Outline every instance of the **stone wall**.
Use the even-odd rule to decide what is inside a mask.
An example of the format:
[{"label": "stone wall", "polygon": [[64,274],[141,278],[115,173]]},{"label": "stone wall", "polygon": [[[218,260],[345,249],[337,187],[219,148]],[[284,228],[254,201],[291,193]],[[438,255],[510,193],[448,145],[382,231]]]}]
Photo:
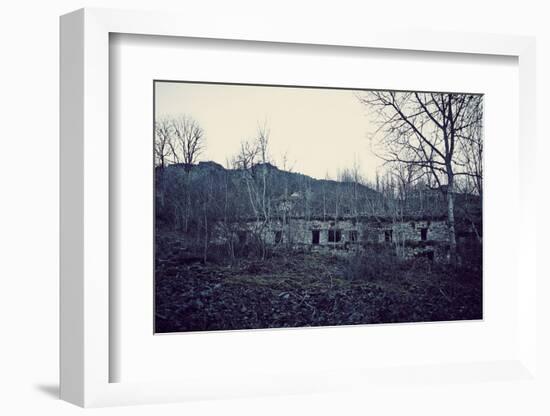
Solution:
[{"label": "stone wall", "polygon": [[[343,219],[337,220],[301,219],[291,218],[285,223],[277,219],[267,224],[255,221],[243,222],[238,226],[232,225],[232,233],[234,240],[243,243],[251,242],[255,238],[261,237],[268,245],[295,248],[303,248],[309,250],[345,255],[358,250],[362,250],[370,244],[386,244],[392,247],[400,258],[408,258],[424,256],[432,260],[445,261],[448,257],[448,230],[446,222],[440,219],[436,220],[378,221],[373,219],[363,220]],[[213,243],[224,243],[228,232],[222,233],[222,226],[220,223],[213,236]]]},{"label": "stone wall", "polygon": [[[401,258],[424,257],[438,261],[445,261],[449,259],[449,236],[447,224],[443,219],[420,219],[401,221],[378,220],[371,217],[356,220],[346,219],[331,220],[292,218],[284,223],[280,220],[274,220],[266,224],[254,221],[245,221],[238,223],[224,224],[220,222],[212,231],[211,244],[225,244],[228,238],[232,238],[235,243],[242,244],[254,243],[259,238],[275,248],[278,246],[288,248],[309,250],[336,254],[346,255],[355,251],[367,249],[369,244],[385,244],[395,250],[395,254]],[[463,239],[472,240],[476,238],[471,225],[463,223],[457,229],[457,239],[463,243]]]},{"label": "stone wall", "polygon": [[254,222],[247,223],[250,232],[256,231],[261,233],[268,244],[315,245],[327,245],[394,242],[396,243],[424,241],[443,242],[448,242],[448,231],[446,223],[440,220],[436,221],[423,220],[419,221],[395,222],[381,222],[371,221],[365,222],[349,220],[330,221],[295,219],[290,219],[286,225],[279,221],[272,222],[261,230],[261,225]]}]

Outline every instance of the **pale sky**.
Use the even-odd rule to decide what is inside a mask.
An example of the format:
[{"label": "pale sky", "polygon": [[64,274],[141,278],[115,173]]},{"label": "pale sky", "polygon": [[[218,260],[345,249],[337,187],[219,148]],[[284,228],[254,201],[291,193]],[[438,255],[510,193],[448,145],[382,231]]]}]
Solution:
[{"label": "pale sky", "polygon": [[376,127],[369,121],[366,108],[358,102],[353,90],[345,90],[256,86],[184,83],[172,82],[156,82],[155,105],[156,112],[155,117],[172,116],[183,114],[193,117],[205,131],[206,147],[200,157],[201,161],[212,160],[225,166],[225,161],[236,154],[243,139],[251,139],[255,137],[258,125],[266,123],[270,131],[270,151],[274,164],[282,168],[282,157],[286,152],[293,171],[323,179],[327,173],[334,179],[338,170],[352,167],[355,159],[359,162],[363,176],[373,180],[377,168],[383,163],[371,151],[367,135]]}]

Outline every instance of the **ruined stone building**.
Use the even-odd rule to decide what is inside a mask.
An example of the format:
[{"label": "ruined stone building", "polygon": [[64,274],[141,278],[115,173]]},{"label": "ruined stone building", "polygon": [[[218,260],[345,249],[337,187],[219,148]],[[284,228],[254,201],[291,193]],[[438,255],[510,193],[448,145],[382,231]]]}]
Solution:
[{"label": "ruined stone building", "polygon": [[[297,248],[321,252],[330,252],[344,255],[361,250],[370,245],[385,245],[394,247],[398,255],[407,258],[423,256],[431,260],[444,260],[448,257],[449,247],[449,228],[444,214],[435,215],[432,210],[432,214],[385,217],[374,215],[343,216],[337,218],[313,216],[308,217],[287,215],[272,218],[268,221],[246,220],[241,223],[236,234],[240,243],[244,244],[258,237],[265,243],[275,249],[278,247]],[[473,242],[480,238],[481,222],[480,215],[473,219],[460,214],[461,210],[457,209],[458,213],[455,224],[456,237],[458,244]]]},{"label": "ruined stone building", "polygon": [[[344,254],[367,248],[370,244],[392,246],[398,255],[405,257],[424,256],[431,259],[446,258],[449,246],[449,228],[447,222],[447,199],[445,186],[435,189],[419,183],[403,192],[396,188],[371,187],[357,183],[314,179],[304,175],[280,170],[272,165],[256,166],[249,172],[226,168],[212,162],[201,162],[192,169],[188,183],[177,178],[185,172],[181,166],[169,166],[162,177],[167,186],[173,186],[174,201],[158,201],[156,214],[158,223],[174,227],[173,212],[181,212],[181,201],[176,198],[183,182],[195,193],[189,199],[191,211],[197,215],[190,219],[191,231],[194,227],[196,241],[205,238],[208,244],[238,244],[242,247],[260,242],[274,249],[278,247]],[[455,230],[458,245],[482,239],[481,199],[477,195],[455,193]],[[210,194],[203,193],[206,188]]]},{"label": "ruined stone building", "polygon": [[[395,220],[367,217],[328,219],[316,218],[307,219],[301,218],[288,218],[285,225],[281,220],[270,221],[267,225],[256,221],[249,221],[239,230],[239,239],[242,243],[251,238],[260,237],[266,243],[272,246],[276,246],[308,249],[314,251],[352,252],[373,244],[386,244],[395,246],[403,257],[424,256],[430,259],[441,259],[447,255],[449,236],[448,224],[443,218]],[[476,237],[472,226],[461,222],[457,234],[460,240],[472,240]]]}]

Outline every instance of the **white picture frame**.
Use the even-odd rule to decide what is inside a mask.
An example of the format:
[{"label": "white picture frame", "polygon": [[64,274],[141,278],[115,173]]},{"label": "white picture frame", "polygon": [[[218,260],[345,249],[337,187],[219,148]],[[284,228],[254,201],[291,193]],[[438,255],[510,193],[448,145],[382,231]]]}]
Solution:
[{"label": "white picture frame", "polygon": [[99,9],[83,9],[61,17],[61,282],[61,331],[60,348],[61,398],[83,407],[181,401],[199,398],[235,397],[289,393],[321,392],[396,383],[411,379],[411,369],[385,368],[352,371],[345,368],[334,370],[322,377],[317,374],[280,374],[274,377],[244,382],[229,374],[219,374],[216,380],[194,377],[178,382],[110,383],[109,365],[115,358],[109,348],[110,269],[109,248],[109,169],[109,36],[114,33],[315,45],[330,45],[336,47],[376,48],[444,53],[500,55],[515,57],[519,63],[520,211],[518,239],[519,265],[522,275],[517,295],[518,355],[509,360],[496,362],[480,362],[457,366],[451,362],[417,367],[412,378],[480,383],[485,377],[473,377],[472,374],[505,374],[508,381],[538,383],[537,349],[536,252],[532,247],[536,231],[534,185],[529,178],[535,175],[535,40],[529,37],[480,34],[420,32],[394,30],[380,31],[352,27],[346,32],[327,34],[322,27],[311,25],[307,31],[289,28],[281,29],[280,25],[243,20],[238,26],[222,21],[210,26],[188,19],[183,27],[181,17],[173,14]]}]

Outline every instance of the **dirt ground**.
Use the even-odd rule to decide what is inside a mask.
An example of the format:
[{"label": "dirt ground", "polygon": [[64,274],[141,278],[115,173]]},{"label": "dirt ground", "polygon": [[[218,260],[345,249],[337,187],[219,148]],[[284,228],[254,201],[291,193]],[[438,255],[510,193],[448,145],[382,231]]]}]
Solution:
[{"label": "dirt ground", "polygon": [[156,288],[156,332],[172,332],[342,325],[482,319],[481,277],[465,271],[435,265],[424,259],[410,261],[374,277],[349,279],[349,260],[343,257],[317,253],[292,253],[274,254],[266,260],[244,259],[229,265],[201,262],[199,258],[173,254],[157,260],[155,284]]}]

